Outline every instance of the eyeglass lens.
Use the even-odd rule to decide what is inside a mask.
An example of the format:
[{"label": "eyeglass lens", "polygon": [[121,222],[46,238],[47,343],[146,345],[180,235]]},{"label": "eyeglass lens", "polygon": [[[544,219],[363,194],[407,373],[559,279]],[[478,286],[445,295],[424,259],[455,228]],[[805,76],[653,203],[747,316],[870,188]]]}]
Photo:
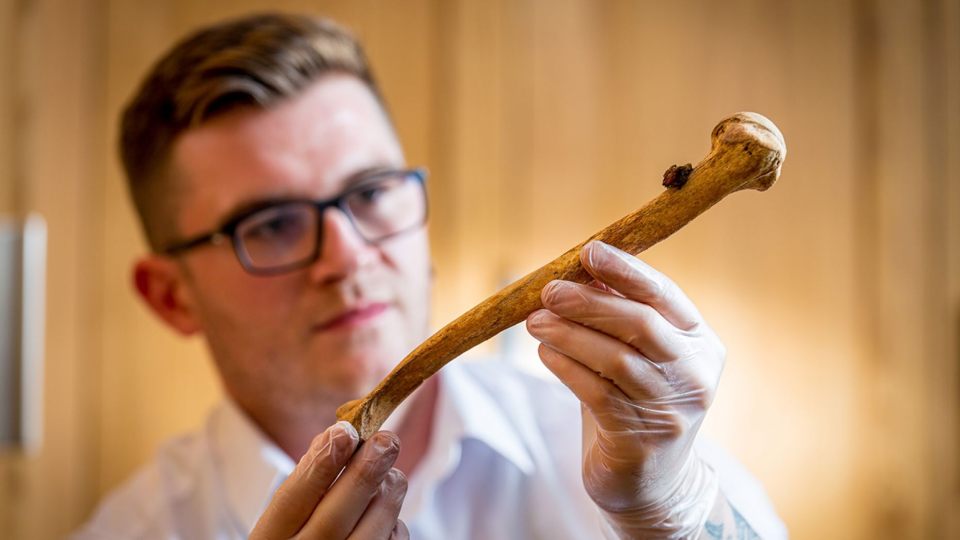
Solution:
[{"label": "eyeglass lens", "polygon": [[318,218],[316,209],[308,204],[298,203],[291,203],[269,208],[252,215],[238,225],[235,234],[238,249],[253,268],[266,269],[291,265],[312,256],[317,246]]},{"label": "eyeglass lens", "polygon": [[[237,225],[235,233],[236,248],[242,260],[254,270],[269,270],[293,266],[313,259],[320,249],[318,236],[322,226],[322,214],[315,204],[308,202],[292,202],[271,207],[253,214]],[[412,175],[398,174],[382,178],[344,196],[342,207],[348,214],[360,235],[367,241],[374,242],[415,227],[424,222],[426,207],[422,184]]]}]

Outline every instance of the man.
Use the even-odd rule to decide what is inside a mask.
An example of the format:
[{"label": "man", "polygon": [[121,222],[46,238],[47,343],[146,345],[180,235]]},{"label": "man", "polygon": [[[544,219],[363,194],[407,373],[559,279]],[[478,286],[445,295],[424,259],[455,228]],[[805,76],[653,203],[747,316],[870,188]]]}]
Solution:
[{"label": "man", "polygon": [[152,464],[107,500],[78,536],[156,538],[468,538],[707,538],[785,536],[760,487],[720,452],[695,440],[722,371],[724,348],[690,301],[672,282],[635,258],[599,243],[585,247],[581,261],[597,280],[593,287],[554,281],[543,290],[543,308],[526,321],[531,334],[542,341],[540,358],[568,389],[521,375],[495,363],[449,366],[418,389],[386,430],[362,444],[349,424],[335,423],[335,407],[366,393],[427,334],[430,269],[423,170],[408,166],[359,44],[335,23],[300,16],[260,15],[208,27],[182,41],[155,66],[123,114],[121,152],[131,191],[152,251],[135,263],[134,278],[139,294],[163,321],[183,335],[201,334],[207,342],[228,398],[200,432],[167,445]]}]

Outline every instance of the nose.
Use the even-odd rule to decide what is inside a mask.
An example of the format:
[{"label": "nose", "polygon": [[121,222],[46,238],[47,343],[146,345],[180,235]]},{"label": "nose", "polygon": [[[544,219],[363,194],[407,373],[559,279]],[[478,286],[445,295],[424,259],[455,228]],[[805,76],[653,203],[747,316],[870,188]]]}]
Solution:
[{"label": "nose", "polygon": [[322,234],[320,258],[310,268],[312,279],[318,283],[329,283],[341,280],[356,272],[363,267],[373,263],[378,256],[376,246],[370,244],[361,236],[349,218],[340,208],[327,208],[322,217]]}]

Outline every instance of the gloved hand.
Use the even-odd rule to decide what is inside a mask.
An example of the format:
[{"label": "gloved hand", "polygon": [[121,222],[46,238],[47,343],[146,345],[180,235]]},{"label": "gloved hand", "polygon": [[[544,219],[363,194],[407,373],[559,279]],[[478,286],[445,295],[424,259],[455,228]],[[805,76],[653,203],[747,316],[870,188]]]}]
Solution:
[{"label": "gloved hand", "polygon": [[603,512],[610,529],[620,537],[687,538],[697,535],[714,503],[718,488],[716,474],[692,452],[694,439],[714,396],[724,363],[725,348],[688,298],[672,281],[631,255],[600,242],[590,242],[581,253],[581,263],[596,281],[592,286],[554,280],[542,290],[544,308],[532,314],[527,321],[528,331],[541,342],[539,353],[543,362],[582,402],[583,430],[583,481],[588,494]]},{"label": "gloved hand", "polygon": [[316,437],[294,470],[279,488],[250,535],[250,539],[258,540],[296,538],[351,539],[409,539],[409,534],[405,525],[398,517],[407,486],[406,479],[399,470],[391,468],[399,454],[399,441],[396,435],[382,431],[375,434],[356,452],[360,436],[348,422],[338,422]]}]

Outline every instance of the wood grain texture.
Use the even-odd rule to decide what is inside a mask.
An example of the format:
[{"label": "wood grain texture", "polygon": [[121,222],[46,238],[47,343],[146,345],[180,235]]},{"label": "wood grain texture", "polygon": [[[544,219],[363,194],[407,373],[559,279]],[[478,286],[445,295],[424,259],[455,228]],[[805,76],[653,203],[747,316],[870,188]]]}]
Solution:
[{"label": "wood grain texture", "polygon": [[711,152],[695,168],[682,188],[666,190],[646,205],[600,231],[547,264],[501,290],[444,327],[415,349],[366,397],[346,403],[337,410],[337,418],[351,422],[364,440],[374,434],[399,404],[427,379],[449,362],[470,349],[523,320],[541,306],[540,295],[545,284],[557,279],[585,283],[592,279],[579,263],[581,248],[590,241],[599,240],[631,253],[638,254],[666,238],[731,193],[745,189],[766,190],[778,179],[786,151],[783,135],[772,122],[757,113],[738,113],[721,121],[713,130]]}]

